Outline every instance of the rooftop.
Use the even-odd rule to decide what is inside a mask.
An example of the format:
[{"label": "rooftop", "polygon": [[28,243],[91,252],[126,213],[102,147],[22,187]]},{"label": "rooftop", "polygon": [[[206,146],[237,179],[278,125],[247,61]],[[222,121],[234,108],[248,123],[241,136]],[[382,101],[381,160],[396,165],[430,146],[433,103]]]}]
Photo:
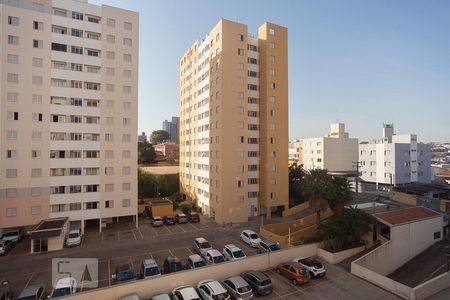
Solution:
[{"label": "rooftop", "polygon": [[31,232],[31,238],[33,239],[46,238],[50,237],[59,236],[61,233],[64,227],[68,221],[68,217],[64,217],[62,218],[55,218],[47,219],[43,220],[34,227]]},{"label": "rooftop", "polygon": [[393,211],[374,214],[375,217],[382,222],[390,226],[394,226],[402,224],[414,222],[418,221],[438,217],[442,215],[430,209],[423,207],[412,207]]}]

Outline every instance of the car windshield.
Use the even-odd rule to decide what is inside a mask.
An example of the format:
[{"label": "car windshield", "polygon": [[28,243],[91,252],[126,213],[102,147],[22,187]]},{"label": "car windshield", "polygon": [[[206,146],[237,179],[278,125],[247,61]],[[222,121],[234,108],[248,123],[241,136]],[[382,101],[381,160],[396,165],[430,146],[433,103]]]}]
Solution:
[{"label": "car windshield", "polygon": [[77,238],[79,236],[78,233],[71,233],[70,235],[69,233],[69,238]]},{"label": "car windshield", "polygon": [[134,278],[133,272],[130,270],[127,271],[119,272],[116,279],[118,281],[125,281],[130,280]]},{"label": "car windshield", "polygon": [[213,262],[216,263],[220,263],[225,261],[223,256],[216,256],[214,257],[213,258]]},{"label": "car windshield", "polygon": [[213,299],[216,300],[226,300],[229,296],[228,292],[225,292],[217,295],[213,295]]},{"label": "car windshield", "polygon": [[248,286],[242,286],[244,287],[240,287],[237,289],[239,293],[245,293],[251,291],[251,288]]},{"label": "car windshield", "polygon": [[260,237],[255,233],[251,234],[250,233],[250,238],[253,239],[257,239]]},{"label": "car windshield", "polygon": [[155,219],[154,217],[154,221],[161,221],[161,218],[156,217]]},{"label": "car windshield", "polygon": [[4,235],[7,236],[17,236],[18,234],[19,233],[14,231],[12,232],[8,232]]},{"label": "car windshield", "polygon": [[168,220],[172,220],[175,218],[172,216],[167,216],[166,219]]},{"label": "car windshield", "polygon": [[307,271],[303,268],[299,270],[298,273],[302,275],[306,275],[307,273]]},{"label": "car windshield", "polygon": [[200,247],[203,248],[211,248],[211,246],[208,242],[204,242],[200,244]]},{"label": "car windshield", "polygon": [[66,295],[70,295],[71,294],[70,290],[71,291],[70,287],[67,287],[63,288],[55,289],[52,294],[52,297],[58,297]]},{"label": "car windshield", "polygon": [[259,285],[264,286],[272,284],[271,283],[270,279],[268,279],[261,281],[261,284]]},{"label": "car windshield", "polygon": [[280,250],[280,248],[277,244],[273,244],[269,246],[270,250],[273,251]]},{"label": "car windshield", "polygon": [[203,261],[199,261],[194,263],[194,267],[197,268],[201,267],[206,266],[206,263]]},{"label": "car windshield", "polygon": [[244,251],[239,250],[234,252],[233,253],[234,257],[236,258],[240,258],[245,256],[246,255],[242,252]]},{"label": "car windshield", "polygon": [[159,275],[160,273],[160,271],[158,267],[153,267],[145,269],[145,275],[146,277],[149,276]]},{"label": "car windshield", "polygon": [[36,300],[36,296],[32,295],[33,296],[29,296],[18,298],[15,299],[19,300]]},{"label": "car windshield", "polygon": [[173,264],[173,269],[172,271],[174,272],[178,271],[183,270],[183,264],[182,266],[181,262],[178,262]]}]

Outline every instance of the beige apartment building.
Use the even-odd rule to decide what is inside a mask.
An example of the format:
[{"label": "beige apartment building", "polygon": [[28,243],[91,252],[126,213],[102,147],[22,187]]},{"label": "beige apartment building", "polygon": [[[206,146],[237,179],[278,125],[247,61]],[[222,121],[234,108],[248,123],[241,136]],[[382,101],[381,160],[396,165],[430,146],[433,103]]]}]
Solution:
[{"label": "beige apartment building", "polygon": [[201,41],[196,41],[180,59],[180,183],[182,192],[201,207],[204,214],[212,216],[217,223],[240,222],[247,221],[249,217],[265,214],[270,217],[273,212],[287,208],[288,202],[288,71],[287,28],[266,22],[259,28],[257,37],[248,33],[247,25],[222,19]]},{"label": "beige apartment building", "polygon": [[41,219],[68,217],[71,227],[97,226],[100,230],[103,223],[115,221],[122,217],[135,218],[137,213],[137,151],[138,45],[139,18],[138,13],[104,5],[100,6],[89,4],[87,0],[0,0],[1,41],[0,56],[0,125],[0,230],[15,227],[28,227],[39,223]]}]

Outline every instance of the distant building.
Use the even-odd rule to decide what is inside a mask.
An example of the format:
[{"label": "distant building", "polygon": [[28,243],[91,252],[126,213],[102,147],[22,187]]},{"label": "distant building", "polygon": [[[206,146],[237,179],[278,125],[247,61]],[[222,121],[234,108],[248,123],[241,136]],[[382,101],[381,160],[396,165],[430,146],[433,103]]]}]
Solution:
[{"label": "distant building", "polygon": [[171,121],[165,120],[163,121],[162,126],[162,130],[167,131],[169,134],[169,141],[174,142],[178,142],[179,140],[179,128],[180,118],[178,117],[172,117]]},{"label": "distant building", "polygon": [[413,134],[395,135],[394,132],[393,124],[383,124],[383,134],[382,139],[369,143],[361,143],[359,146],[359,159],[361,166],[360,170],[361,178],[365,181],[385,185],[400,185],[412,183],[431,183],[431,149],[430,145],[417,142],[417,135]]},{"label": "distant building", "polygon": [[334,123],[330,125],[330,133],[324,137],[303,139],[303,150],[303,163],[305,170],[320,169],[327,169],[329,172],[334,173],[350,174],[355,172],[354,164],[358,158],[358,138],[349,138],[348,132],[345,132],[345,123]]},{"label": "distant building", "polygon": [[154,148],[156,152],[160,152],[164,157],[168,157],[166,156],[176,147],[176,143],[170,142],[166,142],[164,143],[158,144],[154,146]]},{"label": "distant building", "polygon": [[146,134],[145,135],[145,131],[144,133],[143,131],[141,135],[138,135],[138,142],[144,142],[148,141],[148,138]]},{"label": "distant building", "polygon": [[296,140],[289,142],[289,164],[297,163],[299,165],[303,163],[302,144],[302,140]]}]

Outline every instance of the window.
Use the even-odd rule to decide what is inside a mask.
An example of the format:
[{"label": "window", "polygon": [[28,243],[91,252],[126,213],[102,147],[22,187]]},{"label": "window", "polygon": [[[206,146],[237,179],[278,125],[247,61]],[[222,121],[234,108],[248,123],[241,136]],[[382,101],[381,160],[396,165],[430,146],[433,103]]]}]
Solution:
[{"label": "window", "polygon": [[34,196],[40,196],[41,194],[41,187],[32,187],[31,190],[31,195]]},{"label": "window", "polygon": [[14,198],[17,197],[17,189],[15,188],[7,188],[6,191],[6,197],[10,198]]},{"label": "window", "polygon": [[40,131],[33,131],[32,134],[32,139],[33,141],[37,141],[42,139],[42,132]]},{"label": "window", "polygon": [[123,86],[123,93],[127,94],[131,94],[131,86]]},{"label": "window", "polygon": [[123,69],[123,77],[127,78],[131,78],[132,76],[132,71],[130,70],[125,69],[124,71]]},{"label": "window", "polygon": [[258,63],[258,59],[249,57],[248,59],[248,63],[251,64],[253,64],[257,65]]},{"label": "window", "polygon": [[239,56],[243,56],[244,54],[244,49],[242,48],[238,48],[238,54]]},{"label": "window", "polygon": [[131,184],[129,183],[123,183],[122,186],[122,191],[130,191],[131,189]]},{"label": "window", "polygon": [[270,194],[270,198],[273,199],[275,199],[277,195],[276,192],[271,192]]},{"label": "window", "polygon": [[12,54],[8,54],[7,57],[7,62],[11,64],[18,64],[19,62],[19,56],[17,55]]},{"label": "window", "polygon": [[132,23],[128,22],[124,22],[124,30],[131,31],[132,29]]},{"label": "window", "polygon": [[123,110],[131,110],[131,102],[125,101],[123,103]]},{"label": "window", "polygon": [[122,202],[122,207],[129,207],[131,206],[131,202],[130,199],[123,199]]},{"label": "window", "polygon": [[122,153],[122,158],[127,159],[125,158],[130,158],[131,156],[131,151],[129,150],[123,150]]},{"label": "window", "polygon": [[32,121],[37,122],[42,122],[43,120],[43,114],[41,113],[32,113]]},{"label": "window", "polygon": [[273,103],[275,103],[276,99],[276,97],[275,96],[271,96],[270,98],[270,102]]},{"label": "window", "polygon": [[112,167],[105,167],[105,175],[113,175],[114,173],[114,168]]},{"label": "window", "polygon": [[242,180],[238,180],[237,183],[237,187],[240,188],[244,187],[244,182]]},{"label": "window", "polygon": [[112,100],[106,100],[106,107],[112,109],[114,108],[114,101]]},{"label": "window", "polygon": [[38,30],[42,31],[43,29],[43,22],[35,21],[33,23],[33,28],[34,30]]},{"label": "window", "polygon": [[83,20],[83,13],[81,13],[73,11],[72,14],[72,18],[78,20]]},{"label": "window", "polygon": [[271,28],[269,30],[269,34],[273,36],[274,34],[275,36],[275,29]]},{"label": "window", "polygon": [[90,16],[86,15],[88,23],[89,22],[99,24],[101,19],[99,18],[101,17],[94,16]]},{"label": "window", "polygon": [[98,74],[100,72],[100,68],[99,66],[85,65],[86,71],[89,73],[93,73]]},{"label": "window", "polygon": [[106,51],[106,58],[109,59],[115,59],[115,52],[111,51]]},{"label": "window", "polygon": [[31,177],[41,177],[42,173],[42,172],[41,168],[32,168],[31,171]]},{"label": "window", "polygon": [[33,57],[32,60],[32,65],[36,67],[42,67],[43,65],[43,59],[41,58]]},{"label": "window", "polygon": [[32,97],[32,104],[41,104],[42,102],[42,95],[33,94]]},{"label": "window", "polygon": [[44,41],[40,40],[33,39],[33,48],[35,48],[42,49],[43,47],[43,42]]},{"label": "window", "polygon": [[114,190],[114,184],[105,184],[105,192],[113,192]]},{"label": "window", "polygon": [[17,158],[17,150],[7,150],[6,153],[6,158],[13,159]]},{"label": "window", "polygon": [[110,43],[115,43],[115,36],[113,35],[107,35],[106,37],[106,41]]},{"label": "window", "polygon": [[115,91],[114,90],[114,85],[112,84],[106,84],[106,91],[111,92]]},{"label": "window", "polygon": [[274,68],[270,68],[269,73],[271,76],[275,76],[276,74],[276,72]]},{"label": "window", "polygon": [[7,95],[7,101],[10,102],[17,102],[18,100],[18,93],[14,93],[8,92]]},{"label": "window", "polygon": [[237,143],[240,144],[244,143],[244,136],[238,136],[237,139]]},{"label": "window", "polygon": [[17,208],[15,207],[11,208],[6,208],[6,217],[16,217],[17,215]]},{"label": "window", "polygon": [[126,62],[131,62],[132,59],[131,54],[123,54],[123,60]]},{"label": "window", "polygon": [[272,55],[270,57],[270,62],[275,63],[276,61],[276,57]]},{"label": "window", "polygon": [[114,118],[112,117],[106,117],[106,124],[109,125],[113,125],[114,123]]},{"label": "window", "polygon": [[238,34],[238,40],[240,41],[244,41],[244,35],[242,34]]},{"label": "window", "polygon": [[31,206],[31,214],[34,215],[40,215],[41,213],[41,206]]},{"label": "window", "polygon": [[434,232],[434,239],[440,239],[441,237],[441,233],[439,230],[438,232]]},{"label": "window", "polygon": [[32,83],[33,85],[37,85],[41,86],[43,83],[43,77],[41,76],[32,76]]},{"label": "window", "polygon": [[12,73],[8,73],[7,76],[7,82],[16,83],[18,83],[19,77],[18,79],[18,74]]},{"label": "window", "polygon": [[126,46],[127,46],[131,47],[132,45],[132,39],[128,38],[123,38],[123,45]]},{"label": "window", "polygon": [[83,48],[81,47],[75,46],[71,46],[71,53],[78,54],[82,55],[83,53]]},{"label": "window", "polygon": [[271,129],[269,130],[275,130],[276,129],[276,125],[274,124],[270,124],[269,128]]},{"label": "window", "polygon": [[6,178],[17,178],[17,169],[6,169]]},{"label": "window", "polygon": [[251,77],[258,78],[258,72],[254,71],[250,71],[249,69],[248,74],[248,76]]},{"label": "window", "polygon": [[100,50],[91,49],[87,49],[87,55],[90,56],[99,57],[100,55]]},{"label": "window", "polygon": [[113,208],[114,206],[114,200],[105,200],[105,208]]},{"label": "window", "polygon": [[275,88],[276,90],[276,83],[272,82],[270,84],[270,88],[274,90]]},{"label": "window", "polygon": [[8,16],[8,24],[14,26],[19,26],[19,18],[17,17],[12,16]]},{"label": "window", "polygon": [[275,44],[272,42],[270,42],[269,45],[270,48],[273,49],[275,48]]},{"label": "window", "polygon": [[77,37],[83,37],[83,30],[72,28],[71,31],[71,35]]},{"label": "window", "polygon": [[34,158],[32,159],[39,158],[37,159],[41,158],[41,150],[32,150],[31,153],[31,158]]},{"label": "window", "polygon": [[131,135],[129,134],[123,134],[122,137],[122,142],[125,143],[129,143],[131,140]]},{"label": "window", "polygon": [[252,84],[248,84],[248,90],[257,91],[258,89],[258,85]]},{"label": "window", "polygon": [[106,133],[105,136],[105,141],[108,142],[113,142],[113,134],[111,133]]},{"label": "window", "polygon": [[275,137],[271,137],[270,139],[270,143],[272,144],[276,144],[276,138]]},{"label": "window", "polygon": [[115,19],[109,18],[107,18],[106,26],[107,25],[109,27],[115,27],[116,23]]},{"label": "window", "polygon": [[243,173],[244,171],[244,166],[243,165],[239,165],[238,168],[238,173]]},{"label": "window", "polygon": [[19,113],[18,112],[8,111],[7,114],[7,120],[18,120]]},{"label": "window", "polygon": [[8,44],[13,45],[19,45],[19,37],[17,36],[8,35]]},{"label": "window", "polygon": [[7,139],[10,140],[17,140],[18,132],[15,130],[8,130],[7,133]]}]

